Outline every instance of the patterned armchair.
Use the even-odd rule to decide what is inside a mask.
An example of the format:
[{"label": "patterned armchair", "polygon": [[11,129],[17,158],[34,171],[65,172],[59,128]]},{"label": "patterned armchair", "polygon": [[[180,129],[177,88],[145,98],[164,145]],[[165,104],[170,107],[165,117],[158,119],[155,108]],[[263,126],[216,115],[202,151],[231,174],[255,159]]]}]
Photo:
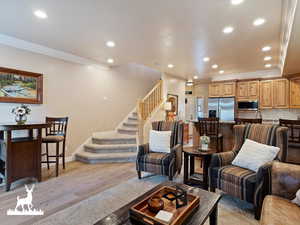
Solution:
[{"label": "patterned armchair", "polygon": [[235,145],[232,151],[215,154],[213,154],[209,170],[210,178],[210,190],[213,191],[217,188],[228,194],[251,203],[254,204],[255,210],[255,218],[258,219],[260,215],[261,207],[263,199],[271,187],[270,176],[272,163],[268,163],[259,168],[257,173],[253,171],[235,166],[231,165],[231,163],[241,148],[245,140],[246,139],[250,139],[260,143],[279,147],[280,151],[276,160],[284,162],[286,161],[288,140],[287,137],[287,128],[274,125],[250,124],[245,125],[238,125],[234,126]]},{"label": "patterned armchair", "polygon": [[163,175],[169,176],[169,180],[172,180],[177,171],[179,175],[181,170],[182,164],[182,159],[183,137],[183,122],[172,122],[160,121],[152,123],[152,129],[159,131],[172,131],[171,140],[171,153],[163,153],[151,152],[151,149],[149,149],[149,144],[141,145],[139,147],[136,163],[136,167],[139,179],[141,179],[141,171],[148,172]]}]

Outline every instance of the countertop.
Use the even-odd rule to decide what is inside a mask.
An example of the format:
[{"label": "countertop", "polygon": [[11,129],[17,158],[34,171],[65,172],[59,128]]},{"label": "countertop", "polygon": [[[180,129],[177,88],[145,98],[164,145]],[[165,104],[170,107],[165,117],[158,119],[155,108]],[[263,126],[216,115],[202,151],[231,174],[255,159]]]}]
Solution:
[{"label": "countertop", "polygon": [[[265,124],[279,124],[279,120],[267,119],[263,119],[262,123]],[[235,121],[219,121],[220,124],[235,124]],[[197,120],[188,120],[187,122],[195,123],[199,121]]]}]

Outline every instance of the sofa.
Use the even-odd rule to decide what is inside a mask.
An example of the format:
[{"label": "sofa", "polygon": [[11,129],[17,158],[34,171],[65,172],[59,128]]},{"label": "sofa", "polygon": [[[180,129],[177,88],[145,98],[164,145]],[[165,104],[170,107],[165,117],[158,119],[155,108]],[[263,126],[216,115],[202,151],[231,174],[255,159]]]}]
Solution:
[{"label": "sofa", "polygon": [[263,202],[262,212],[261,217],[260,225],[293,225],[300,224],[300,207],[290,201],[295,198],[296,191],[300,189],[300,166],[286,163],[274,162],[272,166],[271,175],[271,187],[269,195],[266,196]]}]

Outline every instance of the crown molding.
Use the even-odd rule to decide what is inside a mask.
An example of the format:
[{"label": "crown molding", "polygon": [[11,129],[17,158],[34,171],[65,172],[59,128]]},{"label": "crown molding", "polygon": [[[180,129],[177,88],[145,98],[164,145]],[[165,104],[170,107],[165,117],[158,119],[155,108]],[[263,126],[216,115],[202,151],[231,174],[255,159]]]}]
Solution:
[{"label": "crown molding", "polygon": [[286,59],[287,52],[290,40],[292,30],[294,22],[295,14],[298,2],[298,0],[282,0],[281,24],[280,41],[280,61],[279,65],[281,76],[283,73],[283,71]]},{"label": "crown molding", "polygon": [[111,68],[106,65],[100,64],[96,61],[85,58],[78,56],[62,51],[46,47],[46,46],[41,45],[26,41],[10,36],[3,34],[0,33],[0,44],[32,52],[48,56],[58,59],[78,64],[92,66],[106,70],[107,70]]},{"label": "crown molding", "polygon": [[251,79],[258,78],[269,78],[278,77],[282,77],[281,72],[280,74],[280,69],[274,69],[270,70],[262,70],[251,72],[240,73],[221,75],[212,76],[211,81],[218,81],[235,80]]}]

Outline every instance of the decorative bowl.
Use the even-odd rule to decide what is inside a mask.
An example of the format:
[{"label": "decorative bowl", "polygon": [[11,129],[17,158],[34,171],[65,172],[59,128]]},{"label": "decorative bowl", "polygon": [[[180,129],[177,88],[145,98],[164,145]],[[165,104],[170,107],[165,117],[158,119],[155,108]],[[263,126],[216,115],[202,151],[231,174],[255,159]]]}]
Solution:
[{"label": "decorative bowl", "polygon": [[148,200],[148,207],[151,212],[156,213],[163,209],[164,207],[164,201],[159,197],[154,196],[153,198],[152,196],[152,198]]}]

